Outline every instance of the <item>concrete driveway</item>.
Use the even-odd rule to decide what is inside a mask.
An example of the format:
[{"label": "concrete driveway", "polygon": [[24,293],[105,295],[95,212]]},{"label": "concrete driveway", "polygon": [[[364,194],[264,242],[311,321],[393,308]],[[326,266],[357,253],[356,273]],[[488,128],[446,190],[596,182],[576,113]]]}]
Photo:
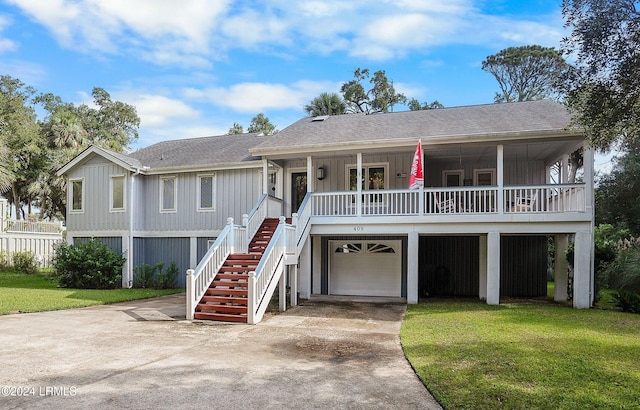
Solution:
[{"label": "concrete driveway", "polygon": [[398,335],[405,306],[400,304],[345,303],[309,301],[282,314],[266,316],[263,322],[255,326],[184,320],[184,295],[174,295],[150,300],[62,311],[0,316],[0,409],[130,408],[135,409],[171,408],[256,409],[275,408],[440,408],[415,375],[402,353]]}]

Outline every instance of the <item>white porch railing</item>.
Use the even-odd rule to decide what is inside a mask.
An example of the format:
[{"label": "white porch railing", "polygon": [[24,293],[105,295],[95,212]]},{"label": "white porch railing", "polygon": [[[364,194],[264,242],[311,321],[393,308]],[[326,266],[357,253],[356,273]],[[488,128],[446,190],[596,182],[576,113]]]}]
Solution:
[{"label": "white porch railing", "polygon": [[217,274],[220,268],[231,253],[245,253],[248,248],[246,229],[247,228],[233,224],[233,218],[228,218],[227,224],[211,247],[207,252],[195,269],[191,269],[187,270],[186,285],[187,300],[186,313],[187,320],[193,320],[196,306]]},{"label": "white porch railing", "polygon": [[255,271],[249,273],[248,288],[248,302],[247,323],[251,324],[255,324],[261,321],[277,283],[284,270],[284,258],[287,246],[286,241],[288,237],[285,230],[285,218],[280,216],[280,222],[273,235]]},{"label": "white porch railing", "polygon": [[22,220],[5,220],[3,229],[5,232],[28,233],[42,233],[61,234],[63,230],[62,222],[37,222]]},{"label": "white porch railing", "polygon": [[[501,191],[496,187],[462,187],[428,188],[421,190],[386,190],[364,191],[359,199],[357,193],[352,191],[312,193],[309,207],[309,216],[361,216],[365,217],[378,216],[417,216],[443,214],[496,214],[501,212],[508,213],[552,213],[585,212],[585,184],[562,184],[553,185],[506,186]],[[502,207],[498,207],[501,196],[503,200]]]}]

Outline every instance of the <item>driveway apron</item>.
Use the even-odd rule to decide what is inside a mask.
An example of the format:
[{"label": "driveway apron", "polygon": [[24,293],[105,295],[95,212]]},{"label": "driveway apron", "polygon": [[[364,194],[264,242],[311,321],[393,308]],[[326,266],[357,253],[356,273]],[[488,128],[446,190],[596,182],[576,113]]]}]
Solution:
[{"label": "driveway apron", "polygon": [[416,376],[402,353],[398,335],[405,308],[404,304],[382,304],[308,301],[281,314],[267,314],[262,322],[256,326],[184,320],[184,295],[173,295],[155,299],[61,311],[0,316],[0,409],[130,408],[135,409],[164,408],[266,409],[273,408],[336,408],[435,409],[440,407]]}]

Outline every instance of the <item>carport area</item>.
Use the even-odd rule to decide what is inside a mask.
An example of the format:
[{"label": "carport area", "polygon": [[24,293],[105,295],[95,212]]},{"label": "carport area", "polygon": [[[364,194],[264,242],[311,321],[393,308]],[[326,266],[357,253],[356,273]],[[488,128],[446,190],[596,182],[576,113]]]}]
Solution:
[{"label": "carport area", "polygon": [[173,295],[157,299],[63,311],[0,316],[0,388],[0,408],[30,408],[66,409],[73,408],[219,408],[223,409],[304,408],[440,408],[413,372],[402,352],[399,340],[400,325],[405,309],[403,304],[385,304],[309,301],[284,313],[267,317],[256,326],[184,321],[184,295]]}]

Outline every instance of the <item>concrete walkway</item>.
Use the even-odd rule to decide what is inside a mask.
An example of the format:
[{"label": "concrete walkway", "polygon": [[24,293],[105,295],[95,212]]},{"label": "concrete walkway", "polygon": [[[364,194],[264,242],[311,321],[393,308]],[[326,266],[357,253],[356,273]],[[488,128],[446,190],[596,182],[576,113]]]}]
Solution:
[{"label": "concrete walkway", "polygon": [[293,408],[343,408],[428,409],[440,408],[415,375],[403,355],[398,336],[405,305],[311,301],[278,315],[267,315],[262,323],[255,326],[184,320],[184,295],[174,295],[150,300],[62,311],[0,316],[0,409],[132,408],[136,409],[189,408],[244,409]]}]

